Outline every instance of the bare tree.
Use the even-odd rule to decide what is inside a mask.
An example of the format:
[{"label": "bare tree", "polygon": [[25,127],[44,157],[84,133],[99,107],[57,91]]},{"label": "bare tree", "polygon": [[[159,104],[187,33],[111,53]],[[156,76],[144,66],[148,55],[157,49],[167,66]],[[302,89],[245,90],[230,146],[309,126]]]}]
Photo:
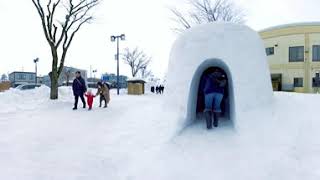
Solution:
[{"label": "bare tree", "polygon": [[132,51],[128,48],[125,49],[125,53],[122,55],[122,59],[123,59],[125,63],[129,65],[131,69],[132,76],[135,77],[137,76],[139,72],[141,72],[145,71],[148,67],[151,61],[151,58],[147,56],[144,52],[137,47]]},{"label": "bare tree", "polygon": [[141,69],[141,77],[144,79],[146,79],[152,76],[154,74],[152,72],[148,67],[147,65],[145,68]]},{"label": "bare tree", "polygon": [[[93,18],[89,11],[99,4],[101,0],[45,0],[47,1],[46,5],[42,4],[43,1],[39,0],[32,0],[33,3],[40,17],[41,23],[42,28],[46,39],[50,47],[52,58],[52,65],[51,72],[49,73],[51,81],[51,88],[50,99],[58,99],[58,80],[61,73],[63,69],[64,64],[68,50],[75,36],[83,25],[90,22]],[[64,11],[57,13],[58,9],[62,10]]]},{"label": "bare tree", "polygon": [[8,76],[6,74],[2,74],[1,77],[1,81],[7,81],[8,80]]},{"label": "bare tree", "polygon": [[218,21],[222,21],[238,23],[243,23],[245,22],[244,18],[245,16],[242,10],[229,0],[190,0],[189,2],[190,8],[190,12],[184,13],[179,10],[175,8],[170,8],[173,15],[174,21],[179,25],[173,30],[177,32],[181,32],[192,27],[193,25],[197,24],[201,24],[213,22]]}]

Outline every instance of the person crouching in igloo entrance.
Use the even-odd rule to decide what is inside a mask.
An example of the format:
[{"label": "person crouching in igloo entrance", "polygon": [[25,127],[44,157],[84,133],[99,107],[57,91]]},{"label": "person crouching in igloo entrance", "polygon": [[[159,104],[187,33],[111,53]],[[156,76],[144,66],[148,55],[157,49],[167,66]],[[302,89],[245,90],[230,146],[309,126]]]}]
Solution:
[{"label": "person crouching in igloo entrance", "polygon": [[214,72],[208,74],[204,76],[204,80],[202,86],[203,93],[205,96],[205,110],[204,110],[207,126],[208,129],[212,129],[212,119],[214,116],[214,122],[213,120],[214,127],[218,127],[218,120],[217,115],[222,112],[221,109],[221,103],[224,96],[226,83],[226,79],[224,75],[219,69],[215,69]]}]

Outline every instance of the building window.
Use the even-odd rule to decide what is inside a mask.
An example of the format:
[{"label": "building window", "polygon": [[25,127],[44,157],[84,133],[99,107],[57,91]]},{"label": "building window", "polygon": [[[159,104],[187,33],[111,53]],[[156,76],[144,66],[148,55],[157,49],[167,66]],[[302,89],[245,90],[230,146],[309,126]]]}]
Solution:
[{"label": "building window", "polygon": [[312,53],[313,59],[311,60],[316,61],[320,61],[320,45],[313,45],[313,48]]},{"label": "building window", "polygon": [[29,76],[29,80],[32,81],[32,80],[36,80],[35,77],[35,75],[34,74],[30,74]]},{"label": "building window", "polygon": [[294,78],[294,87],[303,87],[303,78]]},{"label": "building window", "polygon": [[267,56],[274,55],[274,47],[268,47],[267,49],[266,47],[266,52]]},{"label": "building window", "polygon": [[26,79],[26,74],[19,73],[18,76],[18,80],[26,80],[27,78]]},{"label": "building window", "polygon": [[303,62],[304,60],[304,46],[298,46],[294,47],[289,47],[289,62]]}]

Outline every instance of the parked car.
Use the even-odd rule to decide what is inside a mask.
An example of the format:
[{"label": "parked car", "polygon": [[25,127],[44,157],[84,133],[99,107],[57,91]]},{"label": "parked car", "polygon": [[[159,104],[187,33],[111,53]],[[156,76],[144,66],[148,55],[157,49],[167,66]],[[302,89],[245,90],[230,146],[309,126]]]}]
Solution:
[{"label": "parked car", "polygon": [[35,87],[39,87],[42,85],[36,84],[38,85],[34,84],[24,84],[17,86],[16,89],[21,90],[29,90],[37,88]]}]

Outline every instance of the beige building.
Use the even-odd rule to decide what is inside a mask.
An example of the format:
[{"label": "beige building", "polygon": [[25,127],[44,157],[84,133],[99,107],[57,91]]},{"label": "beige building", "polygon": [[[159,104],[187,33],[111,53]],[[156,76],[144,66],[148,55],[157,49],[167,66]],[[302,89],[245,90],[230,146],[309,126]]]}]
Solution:
[{"label": "beige building", "polygon": [[309,23],[291,24],[273,27],[263,30],[259,32],[264,41],[268,58],[274,90],[283,91],[290,91],[312,93],[318,91],[317,86],[320,85],[320,46],[320,22],[316,22],[314,23]]}]

